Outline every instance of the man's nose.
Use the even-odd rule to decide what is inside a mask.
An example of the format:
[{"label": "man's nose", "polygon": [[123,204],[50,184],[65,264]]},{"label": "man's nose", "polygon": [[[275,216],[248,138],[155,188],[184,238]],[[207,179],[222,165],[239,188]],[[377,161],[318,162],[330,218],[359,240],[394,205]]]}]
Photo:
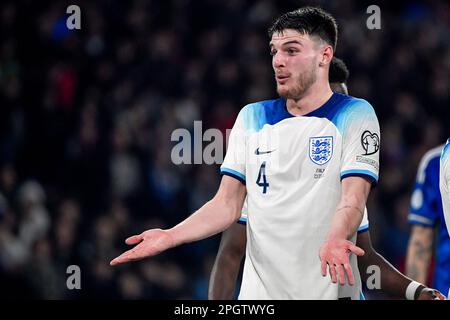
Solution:
[{"label": "man's nose", "polygon": [[276,68],[285,67],[285,61],[282,55],[278,52],[274,54],[272,59],[273,67]]}]

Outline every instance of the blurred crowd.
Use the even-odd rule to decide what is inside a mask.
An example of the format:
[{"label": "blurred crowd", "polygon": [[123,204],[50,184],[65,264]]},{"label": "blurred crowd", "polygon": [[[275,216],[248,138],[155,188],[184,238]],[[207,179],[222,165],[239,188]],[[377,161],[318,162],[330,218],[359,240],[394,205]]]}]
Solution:
[{"label": "blurred crowd", "polygon": [[[238,111],[247,103],[277,97],[268,46],[267,28],[275,16],[303,5],[319,5],[336,16],[340,31],[336,55],[346,62],[350,71],[349,90],[352,95],[366,99],[374,106],[380,121],[382,136],[380,183],[372,192],[368,204],[373,246],[402,271],[409,232],[407,217],[411,193],[419,160],[428,149],[443,143],[450,133],[448,122],[450,111],[450,4],[444,0],[419,2],[393,1],[381,2],[381,30],[366,29],[368,2],[343,0],[317,1],[261,1],[222,0],[115,1],[111,0],[54,2],[24,0],[4,2],[0,5],[0,276],[0,296],[13,298],[66,299],[86,298],[151,299],[203,299],[207,297],[208,278],[221,236],[174,249],[154,258],[114,268],[108,262],[125,249],[124,238],[152,227],[169,227],[184,219],[214,195],[219,183],[218,165],[174,165],[171,161],[171,134],[177,127],[193,131],[194,120],[202,120],[203,131],[215,127],[223,132],[232,126]],[[81,8],[81,30],[66,29],[66,7],[75,3]],[[68,265],[79,265],[81,270],[81,290],[67,290]]]}]

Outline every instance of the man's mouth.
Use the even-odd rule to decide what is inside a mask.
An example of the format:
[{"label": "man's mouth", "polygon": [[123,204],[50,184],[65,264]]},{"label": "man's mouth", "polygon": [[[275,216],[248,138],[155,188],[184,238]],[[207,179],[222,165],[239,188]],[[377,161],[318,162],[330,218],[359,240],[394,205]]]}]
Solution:
[{"label": "man's mouth", "polygon": [[287,81],[290,76],[286,75],[276,75],[276,79],[278,83],[283,84]]}]

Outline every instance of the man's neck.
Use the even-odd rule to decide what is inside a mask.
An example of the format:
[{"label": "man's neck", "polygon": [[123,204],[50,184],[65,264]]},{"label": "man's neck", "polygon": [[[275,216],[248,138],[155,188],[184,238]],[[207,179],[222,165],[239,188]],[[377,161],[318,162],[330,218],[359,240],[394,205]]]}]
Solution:
[{"label": "man's neck", "polygon": [[287,99],[286,105],[287,111],[291,114],[295,116],[301,116],[309,113],[317,109],[327,102],[331,97],[333,93],[330,88],[329,84],[320,86],[316,83],[308,89],[304,96],[298,99]]}]

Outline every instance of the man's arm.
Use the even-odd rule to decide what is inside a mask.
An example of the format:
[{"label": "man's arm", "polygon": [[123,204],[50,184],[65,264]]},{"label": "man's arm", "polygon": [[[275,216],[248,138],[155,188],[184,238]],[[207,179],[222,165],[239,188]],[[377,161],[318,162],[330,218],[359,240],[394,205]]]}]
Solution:
[{"label": "man's arm", "polygon": [[210,278],[208,298],[211,300],[231,300],[233,297],[233,293],[236,285],[236,281],[240,268],[241,263],[245,253],[246,241],[246,226],[235,222],[230,228],[223,232],[219,249],[212,271]]},{"label": "man's arm", "polygon": [[228,176],[223,176],[218,191],[212,200],[209,201],[193,214],[182,222],[169,230],[152,229],[126,239],[127,244],[136,246],[111,261],[110,265],[115,265],[131,261],[138,260],[158,254],[170,248],[186,243],[203,239],[223,231],[240,217],[243,204],[246,194],[246,190],[245,185],[233,178]]},{"label": "man's arm", "polygon": [[[368,280],[369,274],[366,272],[370,266],[378,266],[380,269],[380,290],[393,296],[405,298],[405,294],[408,287],[411,284],[412,280],[401,273],[382,256],[377,252],[374,249],[371,242],[369,230],[358,234],[357,241],[357,245],[365,251],[365,255],[358,258],[358,267],[360,271],[361,277],[364,282]],[[425,300],[441,299],[442,300],[446,298],[438,291],[421,285],[415,290],[414,299]]]},{"label": "man's arm", "polygon": [[411,278],[421,283],[426,283],[433,249],[433,240],[434,230],[433,228],[419,225],[413,225],[407,251],[406,270],[406,275]]},{"label": "man's arm", "polygon": [[349,253],[352,252],[360,256],[364,254],[364,251],[357,247],[349,240],[356,232],[362,220],[367,198],[372,184],[364,178],[352,176],[342,180],[342,192],[341,199],[334,215],[332,222],[326,241],[322,246],[319,254],[321,262],[322,275],[326,276],[328,266],[330,275],[333,283],[335,283],[339,280],[340,284],[345,284],[344,269],[350,284],[354,285],[354,279],[349,260]]}]

